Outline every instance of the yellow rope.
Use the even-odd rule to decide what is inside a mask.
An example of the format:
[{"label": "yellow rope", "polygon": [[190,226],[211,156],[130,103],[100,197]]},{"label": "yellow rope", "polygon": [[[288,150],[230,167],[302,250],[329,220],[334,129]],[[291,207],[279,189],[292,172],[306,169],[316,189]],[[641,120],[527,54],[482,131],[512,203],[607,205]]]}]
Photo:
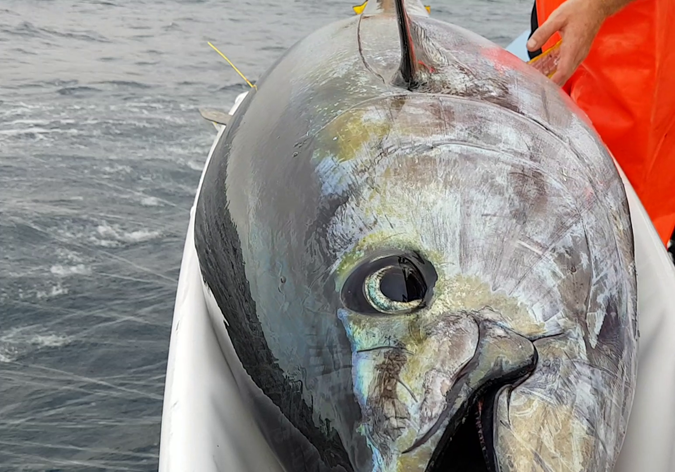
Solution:
[{"label": "yellow rope", "polygon": [[209,46],[210,46],[222,57],[228,62],[231,66],[247,83],[251,88],[255,88],[257,91],[257,86],[251,83],[227,57],[220,51],[210,42],[208,42]]}]

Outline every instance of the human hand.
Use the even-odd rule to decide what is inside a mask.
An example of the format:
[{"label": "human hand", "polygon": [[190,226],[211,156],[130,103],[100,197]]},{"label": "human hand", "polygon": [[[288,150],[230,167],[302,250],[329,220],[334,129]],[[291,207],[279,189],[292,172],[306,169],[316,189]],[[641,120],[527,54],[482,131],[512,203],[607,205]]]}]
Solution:
[{"label": "human hand", "polygon": [[602,24],[609,14],[603,2],[596,0],[567,0],[555,10],[545,22],[533,33],[527,44],[528,50],[534,51],[543,46],[554,33],[559,32],[563,39],[560,47],[556,73],[550,79],[562,86],[572,75],[587,56],[594,40]]}]

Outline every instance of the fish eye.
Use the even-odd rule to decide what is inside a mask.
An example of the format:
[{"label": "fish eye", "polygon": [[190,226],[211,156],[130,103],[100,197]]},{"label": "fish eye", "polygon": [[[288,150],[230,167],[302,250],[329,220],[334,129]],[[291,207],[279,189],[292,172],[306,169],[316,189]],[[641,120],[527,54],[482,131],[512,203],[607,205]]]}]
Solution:
[{"label": "fish eye", "polygon": [[423,308],[428,304],[437,275],[430,263],[425,261],[418,255],[387,256],[366,261],[356,268],[348,278],[343,288],[342,299],[347,308],[358,313],[369,314],[407,314]]},{"label": "fish eye", "polygon": [[426,292],[426,286],[420,275],[415,269],[399,265],[382,268],[366,278],[364,285],[364,291],[367,300],[374,308],[383,313],[397,313],[406,312],[416,309],[423,303],[423,299]]}]

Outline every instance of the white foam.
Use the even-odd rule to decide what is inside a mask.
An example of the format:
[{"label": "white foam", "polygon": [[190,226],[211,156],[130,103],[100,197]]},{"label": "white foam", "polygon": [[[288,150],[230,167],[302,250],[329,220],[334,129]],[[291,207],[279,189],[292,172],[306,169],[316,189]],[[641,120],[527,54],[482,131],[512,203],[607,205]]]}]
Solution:
[{"label": "white foam", "polygon": [[66,294],[68,293],[68,289],[63,287],[59,284],[57,285],[52,287],[50,292],[48,296],[53,297]]},{"label": "white foam", "polygon": [[195,161],[188,161],[188,163],[187,164],[190,169],[198,171],[202,171],[204,167],[204,163]]},{"label": "white foam", "polygon": [[55,265],[50,268],[50,272],[55,275],[62,277],[66,277],[74,275],[91,275],[91,269],[83,264],[77,264],[79,265],[71,266]]},{"label": "white foam", "polygon": [[120,242],[112,240],[101,240],[93,238],[93,243],[98,246],[100,247],[107,248],[116,248],[121,246],[122,245]]},{"label": "white foam", "polygon": [[10,121],[10,122],[6,124],[13,125],[21,124],[30,125],[46,125],[50,123],[50,121],[49,120],[39,119],[17,119],[17,120]]},{"label": "white foam", "polygon": [[57,297],[61,295],[69,294],[69,290],[61,285],[60,281],[57,285],[51,287],[50,291],[36,291],[36,299],[45,299]]},{"label": "white foam", "polygon": [[72,263],[82,263],[83,259],[80,254],[65,248],[58,248],[54,251],[60,260],[65,260]]},{"label": "white foam", "polygon": [[0,363],[10,363],[15,361],[18,356],[16,352],[13,348],[9,347],[0,346]]},{"label": "white foam", "polygon": [[[146,242],[157,238],[160,236],[160,232],[156,231],[146,230],[145,229],[127,232],[122,230],[116,225],[101,224],[97,228],[98,235],[109,240],[110,238],[114,241],[125,243],[137,243]],[[105,245],[104,241],[101,241],[102,245]]]},{"label": "white foam", "polygon": [[130,174],[132,171],[131,167],[126,165],[115,165],[111,167],[107,166],[102,169],[104,172],[109,173],[125,173]]},{"label": "white foam", "polygon": [[36,335],[29,339],[28,343],[39,348],[44,347],[61,347],[71,343],[68,337],[61,335],[50,334],[48,335]]},{"label": "white foam", "polygon": [[43,333],[37,334],[34,332],[26,332],[28,329],[12,329],[0,335],[0,362],[5,363],[13,362],[21,356],[31,351],[38,350],[44,348],[56,348],[66,346],[72,341],[68,336],[51,333]]},{"label": "white foam", "polygon": [[69,129],[65,130],[61,129],[49,129],[34,127],[35,128],[14,129],[0,130],[0,135],[11,136],[18,136],[30,134],[77,134],[80,132],[75,129]]},{"label": "white foam", "polygon": [[148,241],[154,239],[158,237],[160,233],[156,231],[142,230],[134,231],[123,235],[124,241],[129,242],[135,243]]},{"label": "white foam", "polygon": [[146,197],[141,200],[141,205],[143,206],[152,207],[159,206],[161,205],[160,200],[154,197]]}]

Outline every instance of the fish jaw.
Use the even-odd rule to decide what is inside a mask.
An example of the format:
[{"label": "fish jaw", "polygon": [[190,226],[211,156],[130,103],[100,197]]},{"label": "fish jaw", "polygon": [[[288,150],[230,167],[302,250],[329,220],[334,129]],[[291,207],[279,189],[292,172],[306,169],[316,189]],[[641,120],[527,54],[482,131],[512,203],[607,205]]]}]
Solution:
[{"label": "fish jaw", "polygon": [[[363,414],[359,432],[365,436],[373,454],[374,470],[385,472],[411,472],[432,470],[439,461],[448,461],[446,450],[458,429],[476,405],[490,390],[518,380],[530,374],[535,369],[537,356],[533,345],[529,340],[473,313],[452,313],[435,320],[415,318],[395,321],[378,317],[366,317],[343,310],[340,315],[353,347],[353,378],[356,396]],[[490,463],[487,470],[494,470],[495,460],[487,450],[483,460]],[[491,451],[492,437],[488,440]]]}]

